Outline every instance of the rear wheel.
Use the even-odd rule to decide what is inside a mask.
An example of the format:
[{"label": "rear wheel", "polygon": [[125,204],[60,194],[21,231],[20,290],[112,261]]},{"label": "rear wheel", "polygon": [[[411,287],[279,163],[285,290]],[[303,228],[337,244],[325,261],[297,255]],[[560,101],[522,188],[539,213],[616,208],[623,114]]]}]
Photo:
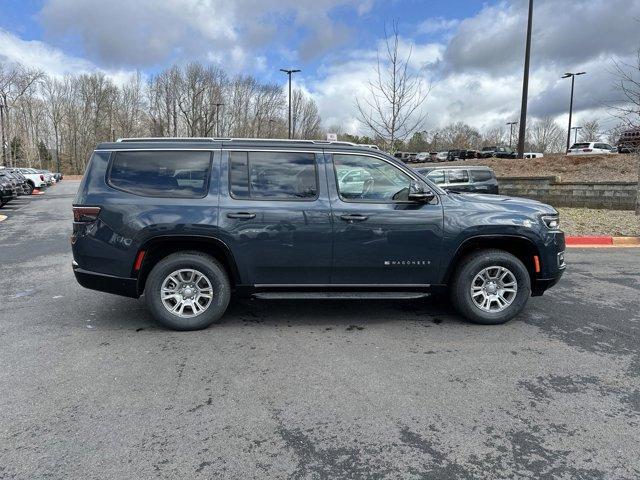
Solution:
[{"label": "rear wheel", "polygon": [[525,265],[515,256],[502,250],[483,250],[466,257],[454,276],[451,292],[452,303],[464,317],[475,323],[486,324],[501,324],[510,320],[522,311],[531,294],[530,277]]},{"label": "rear wheel", "polygon": [[174,330],[196,330],[205,328],[221,319],[227,308],[230,298],[230,284],[225,270],[214,258],[199,252],[180,252],[168,256],[156,264],[148,276],[145,288],[145,295],[148,307],[156,320],[163,325]]},{"label": "rear wheel", "polygon": [[27,194],[30,195],[31,195],[34,189],[35,188],[33,183],[29,182],[27,182]]}]

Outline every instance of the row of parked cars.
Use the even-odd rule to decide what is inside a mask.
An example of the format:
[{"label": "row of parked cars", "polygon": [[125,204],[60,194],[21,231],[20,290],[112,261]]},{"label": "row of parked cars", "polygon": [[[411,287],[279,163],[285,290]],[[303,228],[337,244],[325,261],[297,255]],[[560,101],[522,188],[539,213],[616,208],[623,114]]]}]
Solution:
[{"label": "row of parked cars", "polygon": [[[393,155],[406,163],[415,163],[440,162],[488,158],[517,158],[517,152],[510,147],[500,146],[489,146],[481,148],[483,150],[465,149],[455,149],[436,152],[421,152],[417,153],[405,152],[397,152]],[[543,153],[535,152],[524,152],[524,158],[539,158],[544,156]]]},{"label": "row of parked cars", "polygon": [[0,167],[0,207],[1,207],[20,196],[33,194],[36,189],[41,189],[45,187],[50,186],[62,180],[64,176],[60,173],[55,173],[48,170],[41,170],[30,168],[12,168]]}]

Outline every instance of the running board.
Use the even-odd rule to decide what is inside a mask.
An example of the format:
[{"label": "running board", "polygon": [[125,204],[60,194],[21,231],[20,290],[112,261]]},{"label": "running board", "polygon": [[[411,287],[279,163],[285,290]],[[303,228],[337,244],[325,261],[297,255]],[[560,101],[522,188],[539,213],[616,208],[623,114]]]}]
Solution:
[{"label": "running board", "polygon": [[415,299],[428,297],[431,294],[423,292],[404,292],[400,291],[396,292],[343,292],[339,291],[333,292],[284,292],[262,292],[254,293],[253,297],[266,300],[283,299],[340,299],[338,300],[346,299],[350,300],[375,299],[385,300],[392,299]]}]

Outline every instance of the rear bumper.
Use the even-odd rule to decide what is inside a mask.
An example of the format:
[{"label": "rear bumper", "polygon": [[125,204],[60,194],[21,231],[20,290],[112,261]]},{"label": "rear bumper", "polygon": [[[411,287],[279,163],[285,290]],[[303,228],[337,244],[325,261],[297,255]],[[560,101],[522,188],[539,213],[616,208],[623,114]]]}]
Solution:
[{"label": "rear bumper", "polygon": [[118,277],[84,270],[73,264],[73,269],[76,279],[81,286],[90,289],[127,297],[135,298],[139,297],[137,290],[137,279],[133,278]]}]

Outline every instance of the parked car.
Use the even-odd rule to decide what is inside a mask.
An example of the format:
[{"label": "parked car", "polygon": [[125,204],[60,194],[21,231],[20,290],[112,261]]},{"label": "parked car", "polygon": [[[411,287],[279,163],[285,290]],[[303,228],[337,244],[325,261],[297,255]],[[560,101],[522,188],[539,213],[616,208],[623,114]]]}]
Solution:
[{"label": "parked car", "polygon": [[497,158],[516,158],[517,156],[517,152],[515,152],[512,148],[508,147],[504,147],[500,146],[501,147],[496,147],[494,151],[493,152],[493,156]]},{"label": "parked car", "polygon": [[429,152],[420,152],[416,154],[415,161],[418,163],[422,163],[431,161],[431,156]]},{"label": "parked car", "polygon": [[524,152],[523,155],[524,158],[543,158],[544,156],[544,154],[540,152]]},{"label": "parked car", "polygon": [[578,143],[574,143],[567,152],[567,155],[573,156],[574,155],[585,155],[608,154],[612,154],[612,146],[608,144],[599,142],[580,142]]},{"label": "parked car", "polygon": [[18,169],[14,168],[8,168],[7,171],[15,178],[18,183],[18,195],[28,195],[31,193],[27,179],[20,173]]},{"label": "parked car", "polygon": [[486,146],[484,147],[483,147],[480,153],[480,158],[490,158],[494,156],[494,153],[497,147],[495,146]]},{"label": "parked car", "polygon": [[453,149],[455,150],[449,150],[447,156],[447,161],[453,161],[460,160],[461,154],[462,151],[458,149]]},{"label": "parked car", "polygon": [[498,182],[495,173],[491,168],[482,166],[456,167],[443,168],[439,167],[426,167],[418,168],[415,170],[442,188],[451,191],[458,192],[499,194]]},{"label": "parked car", "polygon": [[[167,327],[179,330],[201,329],[221,319],[232,295],[256,295],[264,298],[321,297],[357,296],[379,298],[380,290],[403,298],[449,289],[455,307],[469,320],[487,325],[507,322],[523,309],[530,295],[540,295],[559,280],[565,268],[564,257],[565,243],[555,208],[533,200],[484,195],[449,193],[387,154],[352,144],[309,141],[206,139],[188,141],[135,139],[99,144],[91,157],[73,204],[73,271],[79,283],[85,287],[135,298],[143,295],[154,318]],[[176,171],[191,171],[189,182],[176,178]]]},{"label": "parked car", "polygon": [[640,152],[640,128],[634,128],[625,131],[622,133],[617,145],[618,151],[620,153],[625,153]]},{"label": "parked car", "polygon": [[12,182],[5,171],[5,169],[0,169],[0,207],[17,198],[18,194],[17,189]]},{"label": "parked car", "polygon": [[474,159],[480,158],[479,153],[477,150],[461,150],[460,153],[460,158],[461,160]]},{"label": "parked car", "polygon": [[438,162],[443,162],[447,161],[449,154],[449,152],[447,151],[441,151],[436,153],[434,162],[435,161]]},{"label": "parked car", "polygon": [[42,188],[46,186],[46,182],[44,174],[38,173],[35,169],[29,168],[19,168],[18,171],[26,178],[29,185],[30,193],[32,193],[34,189],[38,188],[38,189]]}]

